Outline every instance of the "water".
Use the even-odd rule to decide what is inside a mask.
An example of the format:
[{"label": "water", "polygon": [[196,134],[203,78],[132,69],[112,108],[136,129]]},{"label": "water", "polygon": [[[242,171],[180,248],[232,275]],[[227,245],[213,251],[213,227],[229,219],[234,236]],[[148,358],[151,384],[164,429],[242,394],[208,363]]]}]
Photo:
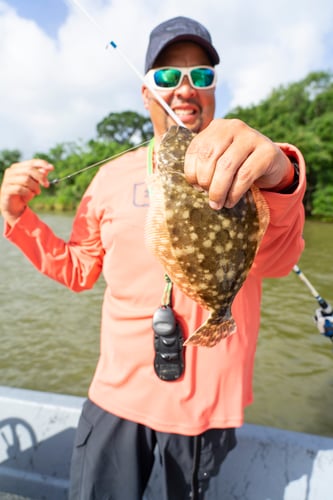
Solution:
[{"label": "water", "polygon": [[[99,348],[99,333],[100,311],[104,285],[102,277],[92,291],[76,294],[38,273],[13,245],[0,237],[0,337],[1,341],[0,362],[0,385],[5,385],[85,396],[96,364]],[[287,278],[265,281],[261,330],[258,344],[254,382],[255,390],[255,402],[246,411],[246,422],[317,434],[333,436],[333,343],[318,333],[312,319],[317,303],[306,287],[292,272]],[[306,249],[299,263],[301,268],[323,297],[333,303],[333,225],[307,221],[305,229]],[[43,217],[57,233],[65,238],[69,235],[72,217],[67,215],[48,215]]]},{"label": "water", "polygon": [[[81,395],[85,396],[98,357],[100,312],[103,292],[103,281],[98,282],[94,289],[77,294],[37,272],[16,247],[1,238],[0,243],[1,260],[0,265],[0,301],[1,305],[0,324],[1,351],[0,356],[0,384],[39,390]],[[65,238],[69,235],[72,217],[65,215],[49,215],[42,218],[50,224],[57,234]]]}]

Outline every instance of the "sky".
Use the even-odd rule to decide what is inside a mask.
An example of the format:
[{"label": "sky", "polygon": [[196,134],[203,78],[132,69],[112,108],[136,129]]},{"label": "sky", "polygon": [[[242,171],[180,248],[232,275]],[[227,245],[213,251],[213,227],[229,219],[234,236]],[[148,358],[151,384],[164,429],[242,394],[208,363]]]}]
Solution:
[{"label": "sky", "polygon": [[[218,68],[217,105],[216,116],[221,117],[236,106],[246,106],[260,102],[276,87],[300,80],[312,71],[333,71],[333,0],[170,0],[163,2],[152,0],[0,0],[0,149],[19,149],[24,160],[39,152],[45,152],[62,142],[88,141],[96,136],[96,124],[111,112],[131,110],[145,114],[141,98],[141,81],[133,69],[142,74],[149,33],[159,23],[171,17],[185,15],[202,22],[209,30],[221,58]],[[112,39],[119,48],[105,48]]]}]

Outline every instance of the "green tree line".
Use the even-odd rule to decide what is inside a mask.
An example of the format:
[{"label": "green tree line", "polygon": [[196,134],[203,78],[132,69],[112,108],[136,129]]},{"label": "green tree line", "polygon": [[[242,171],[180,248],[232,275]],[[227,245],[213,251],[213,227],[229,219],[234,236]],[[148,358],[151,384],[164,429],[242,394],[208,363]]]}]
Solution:
[{"label": "green tree line", "polygon": [[268,97],[257,105],[244,108],[238,107],[227,114],[227,118],[238,117],[277,142],[286,142],[296,145],[304,155],[307,167],[307,188],[304,200],[306,214],[328,220],[333,220],[333,74],[329,72],[313,72],[301,81],[274,89]]},{"label": "green tree line", "polygon": [[[303,80],[276,88],[263,100],[258,104],[247,107],[238,107],[227,113],[226,118],[236,117],[243,120],[275,141],[293,143],[303,152],[307,166],[307,188],[304,201],[307,216],[317,217],[323,220],[333,220],[333,73],[323,71],[311,73]],[[55,165],[57,178],[66,177],[79,170],[83,169],[82,173],[53,185],[31,202],[36,210],[74,210],[95,173],[97,167],[85,170],[86,167],[116,155],[151,138],[153,133],[152,126],[149,118],[132,111],[125,111],[120,113],[109,113],[96,127],[96,137],[86,142],[71,142],[58,144],[46,152],[36,152],[35,157],[43,158]],[[0,180],[5,169],[12,163],[21,160],[21,153],[17,150],[2,150],[0,154]]]}]

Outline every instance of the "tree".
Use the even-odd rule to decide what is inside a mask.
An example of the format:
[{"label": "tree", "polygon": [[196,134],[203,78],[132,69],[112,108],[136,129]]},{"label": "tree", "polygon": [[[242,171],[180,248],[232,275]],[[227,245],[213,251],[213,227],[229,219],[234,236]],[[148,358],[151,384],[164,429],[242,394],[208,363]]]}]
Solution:
[{"label": "tree", "polygon": [[152,124],[149,118],[132,111],[125,111],[120,113],[116,113],[112,112],[97,124],[97,128],[98,138],[104,140],[110,140],[122,144],[134,145],[149,140],[153,134]]},{"label": "tree", "polygon": [[[225,118],[237,117],[277,142],[288,142],[297,146],[303,153],[307,166],[307,188],[304,200],[307,215],[311,215],[329,220],[333,220],[333,74],[329,72],[313,72],[301,81],[278,87],[271,92],[269,96],[258,104],[247,107],[238,107],[228,113]],[[125,111],[121,113],[109,113],[97,126],[97,137],[85,143],[80,141],[58,144],[47,152],[34,155],[45,159],[56,166],[52,176],[67,179],[60,183],[52,185],[33,201],[35,208],[53,210],[71,210],[75,209],[84,191],[97,171],[97,163],[116,156],[134,146],[138,146],[152,137],[153,131],[150,119],[132,111]],[[19,150],[5,150],[0,153],[0,180],[5,168],[14,162],[19,161],[21,156]]]},{"label": "tree", "polygon": [[[302,152],[305,158],[307,166],[307,189],[304,201],[307,214],[312,214],[313,208],[316,207],[316,214],[322,214],[325,207],[329,201],[333,201],[329,190],[323,198],[321,191],[326,186],[333,183],[333,74],[329,72],[313,72],[301,81],[274,89],[268,97],[257,105],[244,108],[238,107],[226,115],[227,118],[238,117],[277,142],[288,142],[296,145]],[[316,202],[316,197],[320,195],[320,201]]]},{"label": "tree", "polygon": [[0,180],[1,182],[5,169],[8,167],[13,163],[20,161],[21,157],[21,153],[18,149],[13,150],[9,150],[5,149],[5,150],[0,151]]}]

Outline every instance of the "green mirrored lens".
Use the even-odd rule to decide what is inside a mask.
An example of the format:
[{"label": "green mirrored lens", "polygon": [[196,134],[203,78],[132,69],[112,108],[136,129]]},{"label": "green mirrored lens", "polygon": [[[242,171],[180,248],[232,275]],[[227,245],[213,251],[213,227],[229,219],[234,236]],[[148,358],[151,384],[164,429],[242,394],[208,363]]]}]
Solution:
[{"label": "green mirrored lens", "polygon": [[179,82],[181,75],[181,71],[177,69],[171,68],[166,68],[168,69],[163,69],[157,70],[154,74],[154,78],[155,84],[159,86],[159,87],[170,88],[177,86]]},{"label": "green mirrored lens", "polygon": [[190,69],[190,74],[188,73],[186,68],[174,68],[165,68],[157,69],[154,73],[154,79],[155,85],[161,88],[176,88],[180,83],[183,77],[187,74],[189,74],[192,87],[203,88],[209,87],[213,84],[215,75],[214,69],[210,68],[202,67],[198,67]]},{"label": "green mirrored lens", "polygon": [[207,87],[211,85],[214,79],[214,72],[212,69],[208,68],[196,68],[191,71],[191,78],[194,86],[202,88]]}]

